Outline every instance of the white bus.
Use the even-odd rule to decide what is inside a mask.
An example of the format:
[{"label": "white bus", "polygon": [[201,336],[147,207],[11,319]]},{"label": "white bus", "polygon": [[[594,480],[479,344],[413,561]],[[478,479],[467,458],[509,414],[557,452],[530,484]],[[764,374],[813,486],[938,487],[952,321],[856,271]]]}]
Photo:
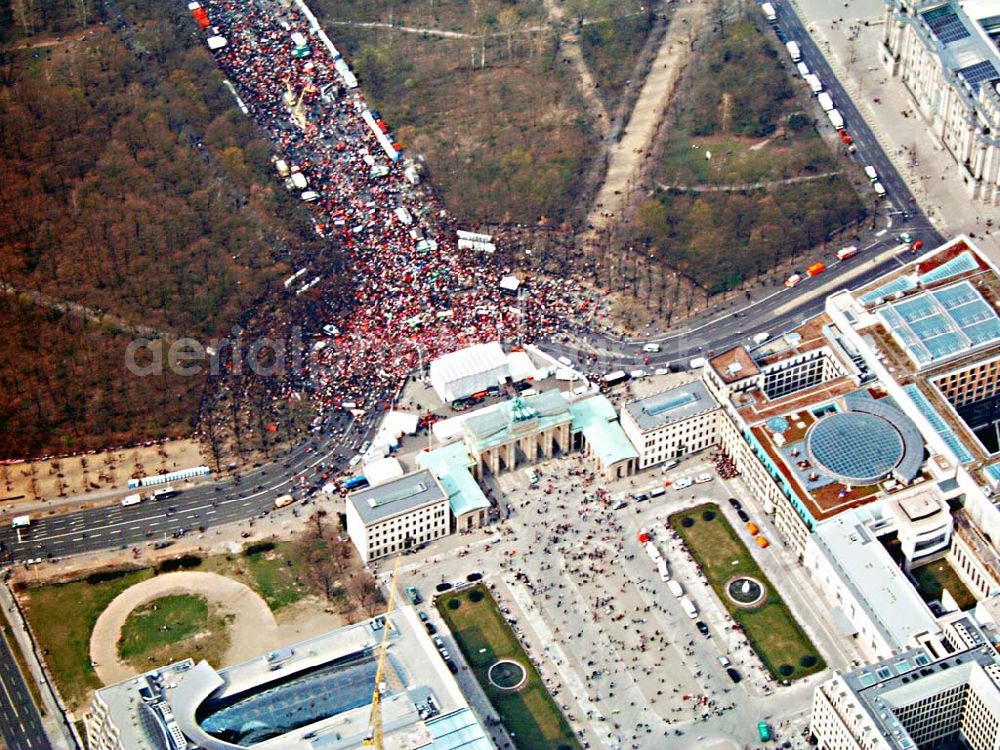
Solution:
[{"label": "white bus", "polygon": [[155,501],[171,498],[179,494],[180,491],[168,485],[167,487],[161,488],[153,491],[152,498]]},{"label": "white bus", "polygon": [[25,528],[29,527],[31,522],[30,515],[21,515],[13,518],[11,524],[12,528]]}]

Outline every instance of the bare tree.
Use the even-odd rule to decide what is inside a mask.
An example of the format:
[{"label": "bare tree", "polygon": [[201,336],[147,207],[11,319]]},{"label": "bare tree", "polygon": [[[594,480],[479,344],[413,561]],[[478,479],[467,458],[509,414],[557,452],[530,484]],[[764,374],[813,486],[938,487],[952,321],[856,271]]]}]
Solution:
[{"label": "bare tree", "polygon": [[12,0],[11,7],[15,17],[21,26],[25,36],[29,36],[34,33],[35,0]]},{"label": "bare tree", "polygon": [[368,617],[374,617],[379,610],[382,603],[382,598],[376,582],[373,576],[366,572],[361,572],[351,578],[347,588],[352,597]]}]

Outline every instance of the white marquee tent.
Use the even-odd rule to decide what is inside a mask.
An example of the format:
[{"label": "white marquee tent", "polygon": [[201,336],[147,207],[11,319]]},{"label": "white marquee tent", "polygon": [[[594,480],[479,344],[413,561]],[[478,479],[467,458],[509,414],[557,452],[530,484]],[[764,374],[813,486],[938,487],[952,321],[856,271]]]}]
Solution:
[{"label": "white marquee tent", "polygon": [[508,361],[499,342],[491,342],[472,346],[448,354],[432,361],[430,365],[430,383],[439,397],[447,403],[472,395],[504,381],[509,373]]}]

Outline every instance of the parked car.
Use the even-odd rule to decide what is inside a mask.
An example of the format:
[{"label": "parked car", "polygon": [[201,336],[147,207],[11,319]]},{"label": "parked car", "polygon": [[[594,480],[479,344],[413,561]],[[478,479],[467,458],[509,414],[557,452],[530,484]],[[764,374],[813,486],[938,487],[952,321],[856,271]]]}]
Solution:
[{"label": "parked car", "polygon": [[685,489],[691,486],[693,483],[692,479],[688,477],[682,477],[674,481],[673,486],[676,490]]},{"label": "parked car", "polygon": [[693,478],[694,483],[698,484],[705,483],[713,481],[712,475],[707,473],[702,473]]},{"label": "parked car", "polygon": [[734,683],[738,683],[742,681],[742,676],[738,670],[732,667],[728,667],[726,670],[727,674]]},{"label": "parked car", "polygon": [[751,517],[742,509],[737,511],[738,516],[743,523],[749,523]]},{"label": "parked car", "polygon": [[703,636],[710,637],[710,633],[709,629],[707,625],[704,621],[699,620],[695,623],[698,630]]},{"label": "parked car", "polygon": [[414,586],[410,586],[406,588],[406,593],[412,605],[420,604],[422,600],[418,590]]},{"label": "parked car", "polygon": [[742,510],[742,506],[740,502],[735,498],[729,498],[728,501],[732,508],[738,511]]}]

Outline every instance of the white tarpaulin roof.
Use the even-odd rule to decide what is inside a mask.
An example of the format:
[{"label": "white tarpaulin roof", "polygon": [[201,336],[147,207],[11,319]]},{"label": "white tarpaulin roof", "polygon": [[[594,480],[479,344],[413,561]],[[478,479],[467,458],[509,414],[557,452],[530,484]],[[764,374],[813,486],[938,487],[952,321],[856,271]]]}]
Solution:
[{"label": "white tarpaulin roof", "polygon": [[440,357],[430,363],[430,382],[438,396],[447,403],[466,397],[502,382],[508,374],[508,366],[507,359],[501,346],[497,341],[483,344],[477,344]]},{"label": "white tarpaulin roof", "polygon": [[419,417],[415,414],[393,410],[387,413],[379,429],[379,433],[385,433],[394,437],[398,437],[403,434],[412,435],[416,433],[419,421]]},{"label": "white tarpaulin roof", "polygon": [[507,355],[507,361],[511,378],[516,382],[529,378],[535,378],[536,374],[536,368],[529,357],[524,351],[519,352],[512,352]]},{"label": "white tarpaulin roof", "polygon": [[364,466],[364,475],[371,486],[377,485],[402,476],[405,474],[402,466],[396,458],[388,457],[375,460],[368,463]]},{"label": "white tarpaulin roof", "polygon": [[508,275],[501,278],[499,282],[499,288],[507,291],[516,292],[520,285],[520,281],[515,275]]}]

